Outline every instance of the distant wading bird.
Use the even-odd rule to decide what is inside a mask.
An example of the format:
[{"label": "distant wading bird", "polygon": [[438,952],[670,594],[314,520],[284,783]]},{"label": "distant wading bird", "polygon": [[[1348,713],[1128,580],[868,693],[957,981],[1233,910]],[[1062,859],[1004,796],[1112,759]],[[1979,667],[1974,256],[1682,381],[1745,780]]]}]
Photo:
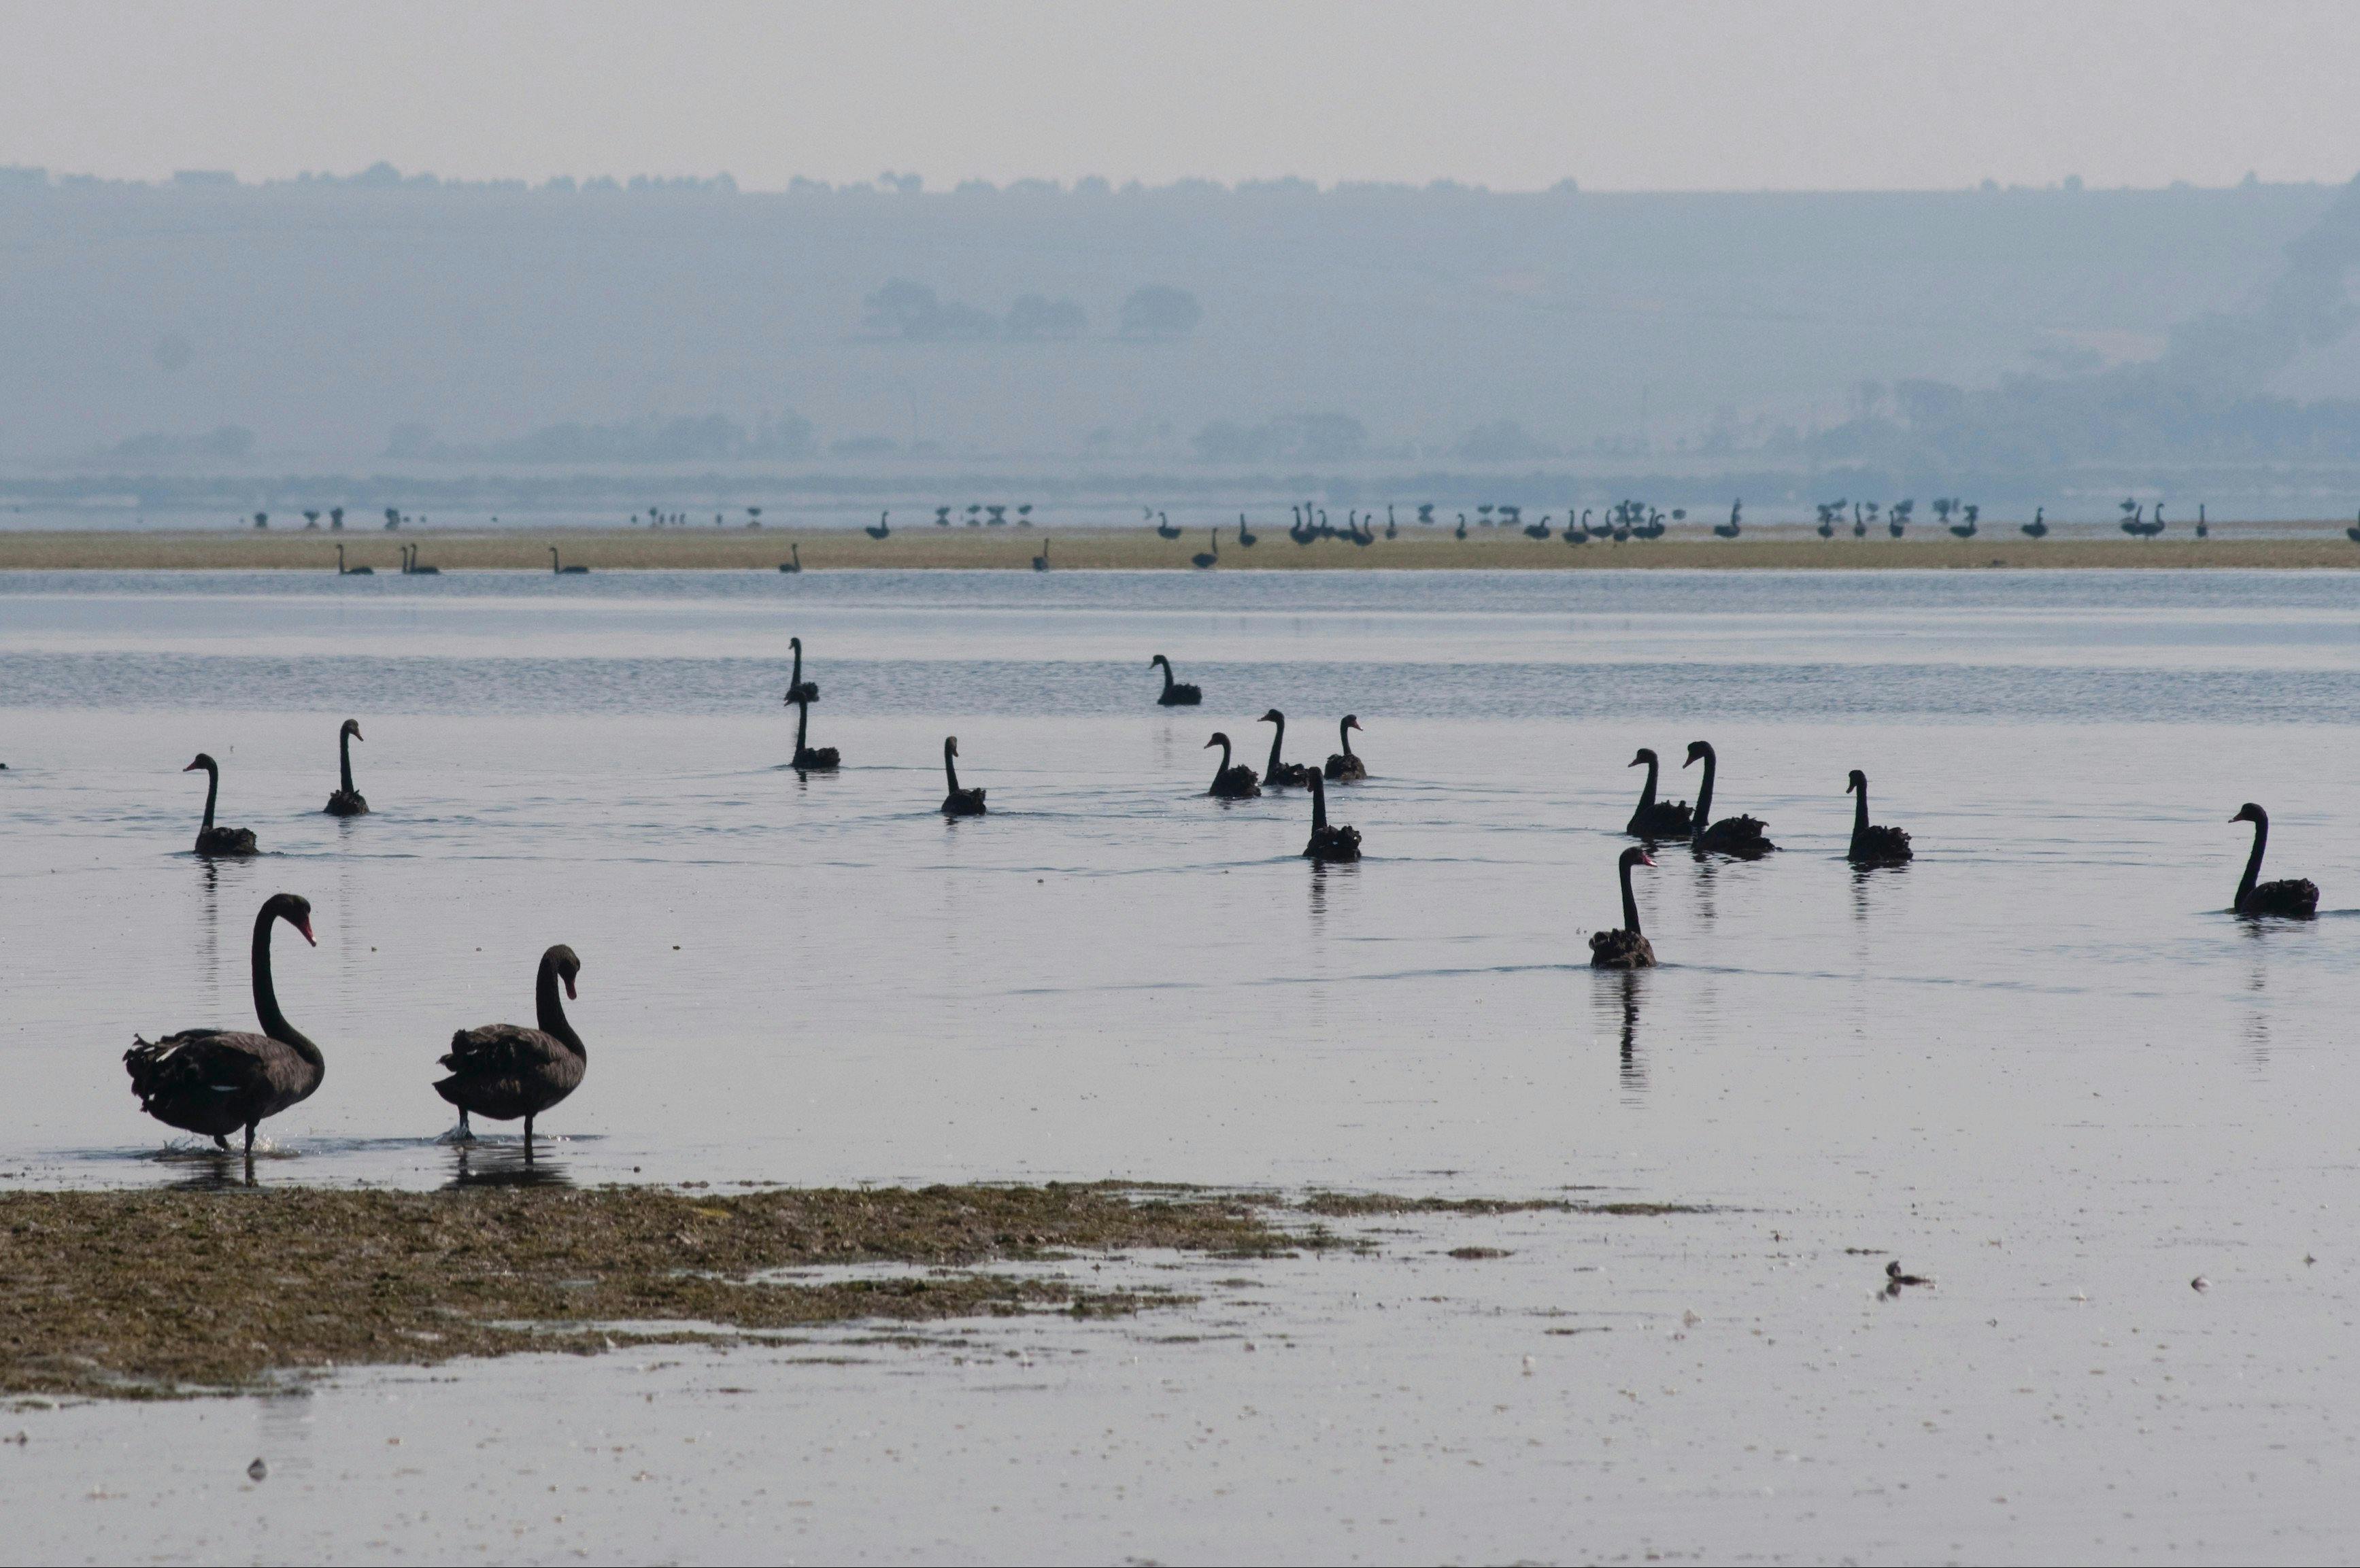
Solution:
[{"label": "distant wading bird", "polygon": [[2046,537],[2049,530],[2045,521],[2045,506],[2036,508],[2036,517],[2030,522],[2020,526],[2020,531],[2032,539],[2038,539]]},{"label": "distant wading bird", "polygon": [[342,575],[374,575],[374,568],[369,566],[348,567],[345,563],[344,547],[339,542],[335,547],[337,558],[337,574]]},{"label": "distant wading bird", "polygon": [[459,1135],[472,1140],[471,1114],[500,1122],[522,1117],[528,1150],[534,1135],[534,1120],[574,1092],[586,1073],[586,1048],[565,1016],[558,990],[562,982],[565,996],[574,999],[580,962],[569,945],[550,946],[540,961],[536,983],[537,1028],[496,1024],[456,1031],[441,1063],[451,1074],[432,1085],[439,1095],[460,1110]]},{"label": "distant wading bird", "polygon": [[219,785],[219,766],[209,754],[200,753],[182,771],[204,770],[208,776],[208,788],[202,820],[193,850],[199,856],[234,857],[257,854],[256,836],[250,829],[217,827],[214,821]]},{"label": "distant wading bird", "polygon": [[1311,782],[1316,774],[1308,765],[1284,762],[1281,756],[1286,720],[1282,711],[1272,708],[1257,722],[1273,724],[1276,726],[1267,765],[1262,781],[1267,787],[1300,787]]},{"label": "distant wading bird", "polygon": [[942,814],[951,817],[981,815],[986,813],[985,789],[981,788],[960,789],[956,772],[955,760],[958,754],[956,736],[948,736],[943,745],[947,785],[947,794],[940,808]]},{"label": "distant wading bird", "polygon": [[561,561],[558,549],[554,547],[549,547],[549,551],[552,556],[553,574],[587,574],[591,569],[585,565],[563,565]]},{"label": "distant wading bird", "polygon": [[1703,760],[1704,770],[1695,808],[1691,845],[1697,854],[1718,853],[1743,859],[1756,859],[1777,849],[1765,835],[1765,823],[1746,814],[1713,822],[1710,814],[1717,771],[1717,757],[1710,744],[1698,740],[1688,747],[1684,767]]},{"label": "distant wading bird", "polygon": [[312,1094],[322,1079],[325,1065],[320,1048],[288,1023],[277,1002],[271,970],[270,940],[274,922],[284,919],[314,945],[307,899],[281,892],[266,900],[255,921],[251,951],[252,990],[261,1034],[208,1029],[188,1029],[151,1041],[137,1037],[123,1061],[143,1111],[169,1126],[212,1138],[219,1148],[228,1149],[227,1134],[244,1127],[246,1154],[250,1160],[257,1125]]},{"label": "distant wading bird", "polygon": [[1232,765],[1231,741],[1224,732],[1214,732],[1205,747],[1220,746],[1222,755],[1211,784],[1207,792],[1209,796],[1225,799],[1242,799],[1259,797],[1261,790],[1253,769],[1244,765]]},{"label": "distant wading bird", "polygon": [[1164,686],[1157,700],[1161,706],[1198,705],[1201,702],[1201,690],[1195,684],[1176,682],[1174,677],[1174,669],[1167,656],[1160,653],[1151,658],[1151,668],[1162,666],[1164,677]]},{"label": "distant wading bird", "polygon": [[1197,570],[1209,570],[1218,566],[1218,529],[1208,530],[1209,547],[1207,552],[1200,552],[1192,557],[1192,565]]},{"label": "distant wading bird", "polygon": [[1032,569],[1037,572],[1046,572],[1052,569],[1049,556],[1050,539],[1044,535],[1039,552],[1032,558]]},{"label": "distant wading bird", "polygon": [[1739,537],[1742,529],[1742,499],[1733,502],[1730,519],[1726,524],[1714,526],[1712,531],[1718,537],[1733,539]]},{"label": "distant wading bird", "polygon": [[402,547],[403,561],[403,573],[412,575],[439,575],[442,570],[436,566],[421,564],[418,560],[420,546],[412,544]]},{"label": "distant wading bird", "polygon": [[790,560],[780,563],[778,569],[779,572],[789,574],[800,574],[803,570],[800,561],[798,542],[791,541],[791,551]]},{"label": "distant wading bird", "polygon": [[1356,863],[1360,857],[1360,834],[1354,827],[1328,822],[1325,800],[1323,779],[1317,773],[1311,773],[1308,780],[1313,795],[1313,823],[1311,834],[1302,855],[1319,863]]},{"label": "distant wading bird", "polygon": [[2314,918],[2320,895],[2317,886],[2308,879],[2299,878],[2257,884],[2269,831],[2268,814],[2260,805],[2247,801],[2230,821],[2253,822],[2254,832],[2250,855],[2235,894],[2234,910],[2243,916],[2272,915],[2298,919]]},{"label": "distant wading bird", "polygon": [[863,530],[869,538],[880,540],[887,539],[890,535],[890,510],[881,511],[879,524],[865,527]]},{"label": "distant wading bird", "polygon": [[1914,858],[1908,832],[1895,827],[1871,824],[1867,801],[1867,781],[1862,769],[1853,769],[1849,772],[1847,791],[1856,794],[1855,818],[1846,857],[1856,866],[1893,866],[1907,862]]},{"label": "distant wading bird", "polygon": [[1688,804],[1657,800],[1659,759],[1652,748],[1640,748],[1628,767],[1645,766],[1647,772],[1641,797],[1625,828],[1626,835],[1654,841],[1686,840],[1690,836],[1695,821]]},{"label": "distant wading bird", "polygon": [[1349,738],[1350,731],[1361,727],[1355,715],[1346,714],[1339,724],[1339,739],[1342,749],[1338,754],[1331,754],[1325,764],[1324,776],[1328,781],[1353,782],[1363,780],[1368,777],[1364,762],[1352,752]]},{"label": "distant wading bird", "polygon": [[1618,863],[1623,917],[1622,928],[1593,931],[1590,939],[1592,967],[1628,970],[1657,966],[1652,945],[1642,932],[1631,879],[1632,868],[1636,866],[1653,866],[1655,863],[1644,848],[1633,844],[1622,852]]},{"label": "distant wading bird", "polygon": [[326,814],[346,817],[368,814],[369,808],[366,799],[355,787],[349,748],[352,742],[364,739],[356,720],[347,718],[339,730],[340,786],[329,798],[323,810]]}]

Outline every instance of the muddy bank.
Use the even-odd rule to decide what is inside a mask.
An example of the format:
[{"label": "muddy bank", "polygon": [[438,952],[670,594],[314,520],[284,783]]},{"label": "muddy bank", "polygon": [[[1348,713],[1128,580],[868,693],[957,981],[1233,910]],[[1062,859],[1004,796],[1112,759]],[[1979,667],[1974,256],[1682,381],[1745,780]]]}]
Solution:
[{"label": "muddy bank", "polygon": [[[400,544],[420,545],[421,561],[443,571],[549,571],[553,545],[565,564],[605,570],[775,571],[795,548],[805,569],[1027,570],[1045,547],[1053,570],[1185,570],[1207,544],[1202,529],[1168,542],[1147,531],[942,530],[919,526],[878,541],[854,530],[727,529],[360,533],[0,532],[0,570],[278,570],[334,573],[338,541],[352,566],[368,565],[378,578],[399,572]],[[1964,541],[1940,537],[1821,540],[1801,528],[1750,530],[1743,539],[1677,538],[1623,544],[1535,541],[1506,528],[1480,531],[1462,542],[1443,528],[1417,529],[1362,548],[1335,539],[1297,547],[1279,528],[1263,531],[1253,550],[1238,549],[1234,526],[1225,531],[1218,570],[1696,570],[2150,568],[2360,568],[2360,547],[2333,531],[2304,538],[2238,538],[2223,524],[2214,539],[2024,539],[2011,529]]]},{"label": "muddy bank", "polygon": [[[912,1322],[1049,1309],[1093,1316],[1178,1302],[1177,1296],[1080,1290],[1065,1281],[973,1268],[1147,1247],[1220,1256],[1270,1256],[1325,1239],[1275,1228],[1264,1205],[1222,1194],[1054,1184],[885,1190],[765,1190],[728,1194],[642,1187],[467,1189],[425,1193],[320,1189],[0,1192],[0,1395],[157,1397],[252,1388],[274,1376],[354,1363],[428,1363],[526,1350],[594,1352],[623,1341],[705,1336],[720,1329],[778,1330],[864,1318]],[[763,1278],[767,1271],[856,1263],[916,1264],[929,1272],[878,1279],[807,1282]]]}]

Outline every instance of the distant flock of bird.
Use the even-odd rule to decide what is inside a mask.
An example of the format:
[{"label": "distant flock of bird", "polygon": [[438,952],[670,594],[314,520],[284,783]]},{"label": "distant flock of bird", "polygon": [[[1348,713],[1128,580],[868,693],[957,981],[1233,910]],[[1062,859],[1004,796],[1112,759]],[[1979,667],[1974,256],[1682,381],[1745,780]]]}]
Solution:
[{"label": "distant flock of bird", "polygon": [[[250,1160],[257,1125],[314,1094],[325,1073],[322,1050],[286,1019],[274,995],[270,943],[275,923],[284,920],[314,944],[307,899],[281,892],[264,902],[254,925],[250,966],[260,1033],[200,1028],[135,1042],[123,1059],[143,1111],[169,1126],[210,1138],[223,1149],[241,1128]],[[471,1116],[522,1122],[529,1154],[536,1119],[578,1088],[586,1070],[586,1048],[566,1018],[559,990],[573,998],[581,961],[562,943],[542,953],[536,976],[536,1027],[497,1023],[455,1032],[434,1089],[459,1111],[459,1137],[472,1138]],[[1694,855],[1757,860],[1776,851],[1763,821],[1748,814],[1713,817],[1719,758],[1710,743],[1689,744],[1683,766],[1703,765],[1695,805],[1659,798],[1659,756],[1641,747],[1627,766],[1647,769],[1624,834],[1639,841],[1618,856],[1622,924],[1590,936],[1592,967],[1628,971],[1656,966],[1655,951],[1643,931],[1631,879],[1633,867],[1655,866],[1654,848],[1684,842]],[[1268,758],[1261,773],[1234,760],[1231,737],[1215,731],[1205,746],[1221,754],[1205,795],[1226,801],[1258,798],[1267,789],[1307,789],[1312,801],[1311,831],[1300,855],[1318,864],[1358,862],[1362,834],[1328,816],[1327,785],[1357,783],[1371,776],[1351,742],[1360,722],[1349,713],[1338,724],[1339,748],[1318,768],[1284,758],[1286,715],[1272,707],[1257,721],[1274,726]],[[2262,806],[2247,802],[2231,820],[2254,826],[2250,854],[2232,905],[2239,915],[2309,919],[2316,914],[2320,889],[2307,878],[2260,882],[2269,820]],[[1870,869],[1907,865],[1915,855],[1907,831],[1870,822],[1867,776],[1854,768],[1845,789],[1855,800],[1847,859]],[[259,847],[253,831],[216,823],[221,769],[213,757],[200,752],[183,771],[204,771],[208,784],[194,853],[208,859],[255,855]],[[843,764],[838,749],[809,745],[810,713],[820,688],[803,674],[803,648],[797,636],[784,702],[797,709],[792,768],[803,773],[836,771]],[[355,785],[350,746],[364,738],[357,720],[346,719],[338,729],[339,781],[322,810],[344,819],[369,814],[370,804]],[[986,816],[986,790],[958,782],[958,739],[946,735],[942,746],[946,790],[939,809],[946,819]],[[1158,653],[1148,663],[1164,676],[1156,704],[1166,708],[1200,706],[1201,688],[1177,680],[1171,659]]]}]

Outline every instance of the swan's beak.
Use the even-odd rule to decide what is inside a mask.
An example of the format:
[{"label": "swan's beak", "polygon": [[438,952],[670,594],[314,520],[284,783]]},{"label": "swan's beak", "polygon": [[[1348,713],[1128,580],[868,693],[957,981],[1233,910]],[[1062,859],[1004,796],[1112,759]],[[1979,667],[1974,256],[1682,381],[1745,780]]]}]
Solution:
[{"label": "swan's beak", "polygon": [[356,724],[353,732],[353,738],[357,741],[365,741],[365,736]]},{"label": "swan's beak", "polygon": [[191,771],[200,770],[201,765],[193,761],[185,767],[182,771]]},{"label": "swan's beak", "polygon": [[578,999],[577,994],[573,977],[569,975],[563,977],[567,998],[572,999]]},{"label": "swan's beak", "polygon": [[308,914],[297,918],[291,922],[310,944],[317,946],[316,939],[311,930]]},{"label": "swan's beak", "polygon": [[1637,864],[1652,867],[1656,865],[1652,856],[1643,854],[1638,860]]},{"label": "swan's beak", "polygon": [[1643,759],[1634,757],[1630,763],[1626,764],[1626,768],[1640,766]]}]

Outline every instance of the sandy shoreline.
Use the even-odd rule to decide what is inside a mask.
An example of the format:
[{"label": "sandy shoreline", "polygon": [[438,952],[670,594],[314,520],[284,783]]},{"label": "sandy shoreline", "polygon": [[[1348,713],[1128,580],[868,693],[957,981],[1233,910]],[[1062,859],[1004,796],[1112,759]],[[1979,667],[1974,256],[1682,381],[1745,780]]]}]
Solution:
[{"label": "sandy shoreline", "polygon": [[[339,541],[351,565],[397,572],[400,544],[420,545],[421,561],[445,571],[548,570],[552,546],[566,563],[607,570],[775,570],[795,547],[805,569],[1025,570],[1045,545],[1054,570],[1187,570],[1207,541],[1201,530],[1167,541],[1144,529],[1075,532],[1043,530],[941,531],[923,528],[897,530],[883,541],[845,530],[618,530],[381,533],[75,532],[0,532],[0,571],[334,570]],[[2147,568],[2360,569],[2360,546],[2335,536],[2302,539],[2026,539],[2020,536],[1818,540],[1808,533],[1574,546],[1495,529],[1460,541],[1438,528],[1360,548],[1337,539],[1297,547],[1280,530],[1262,531],[1252,550],[1239,549],[1234,528],[1224,531],[1220,570],[1696,570]]]}]

